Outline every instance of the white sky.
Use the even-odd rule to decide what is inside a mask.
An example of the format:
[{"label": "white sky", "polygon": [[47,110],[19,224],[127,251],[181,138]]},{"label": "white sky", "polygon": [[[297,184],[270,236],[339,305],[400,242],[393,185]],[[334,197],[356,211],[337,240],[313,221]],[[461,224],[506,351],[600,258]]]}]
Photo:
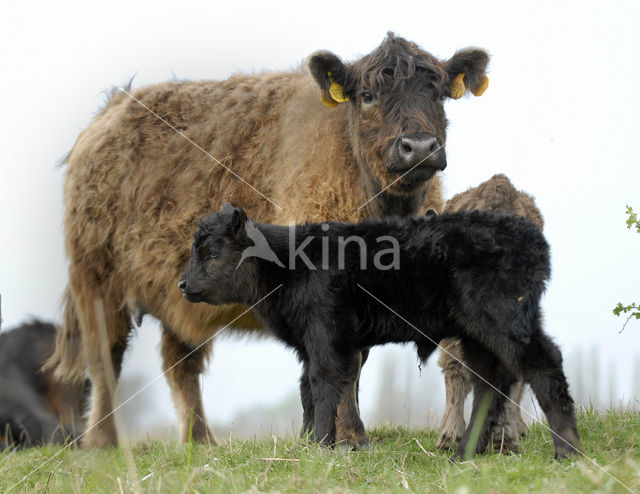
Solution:
[{"label": "white sky", "polygon": [[[481,97],[449,102],[448,170],[444,173],[447,197],[502,171],[518,186],[534,194],[545,217],[545,231],[552,246],[553,278],[544,302],[548,332],[556,338],[566,356],[578,348],[595,349],[604,367],[614,368],[620,380],[616,388],[625,401],[630,397],[632,361],[640,352],[640,322],[631,322],[624,333],[618,334],[623,321],[610,313],[616,302],[640,301],[638,256],[640,236],[624,227],[626,203],[640,210],[640,169],[637,156],[640,104],[637,84],[640,77],[640,3],[628,2],[533,2],[527,5],[505,1],[414,3],[337,2],[328,0],[308,6],[299,2],[108,2],[17,2],[0,6],[0,150],[0,290],[5,329],[35,317],[59,321],[58,302],[67,280],[62,231],[62,186],[65,169],[54,168],[103,101],[105,88],[128,81],[135,74],[134,87],[175,77],[190,79],[221,79],[234,72],[294,68],[313,50],[330,49],[346,60],[371,51],[391,29],[444,59],[470,44],[485,48],[491,53],[489,90]],[[292,355],[276,343],[231,340],[218,345],[204,386],[207,414],[215,420],[227,420],[238,408],[275,402],[297,389],[298,367]],[[157,325],[147,322],[126,359],[125,374],[143,372],[150,379],[160,372]],[[363,375],[363,415],[370,413],[380,363],[387,350],[376,350]],[[165,384],[156,384],[160,417],[174,417]],[[413,350],[393,350],[403,359],[415,359]]]}]

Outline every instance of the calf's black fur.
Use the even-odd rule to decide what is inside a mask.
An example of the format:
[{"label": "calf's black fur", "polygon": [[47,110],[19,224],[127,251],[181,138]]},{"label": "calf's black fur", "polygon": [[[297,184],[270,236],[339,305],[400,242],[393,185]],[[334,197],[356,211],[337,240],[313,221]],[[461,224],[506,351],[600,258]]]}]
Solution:
[{"label": "calf's black fur", "polygon": [[[542,331],[539,302],[550,274],[549,246],[536,226],[524,218],[489,212],[468,212],[416,218],[389,218],[352,224],[332,222],[285,227],[250,222],[242,209],[225,204],[220,211],[201,220],[192,248],[190,262],[178,285],[188,301],[215,304],[240,303],[252,306],[277,338],[296,350],[303,364],[301,391],[306,424],[316,441],[329,445],[334,442],[336,410],[344,389],[357,379],[360,352],[370,346],[394,342],[414,342],[420,359],[426,360],[443,337],[460,337],[466,362],[479,376],[474,380],[474,400],[471,421],[454,455],[465,458],[486,449],[493,423],[503,409],[511,386],[519,378],[530,384],[550,424],[557,458],[581,450],[572,400],[562,368],[560,349]],[[257,228],[281,263],[257,257],[242,258],[243,251],[253,245]],[[468,446],[475,421],[481,421],[479,437],[472,452]],[[362,238],[365,250],[355,241],[344,243],[346,238]],[[393,240],[397,240],[397,253],[393,254]],[[304,251],[305,260],[293,250]],[[488,403],[486,419],[481,411]]]}]

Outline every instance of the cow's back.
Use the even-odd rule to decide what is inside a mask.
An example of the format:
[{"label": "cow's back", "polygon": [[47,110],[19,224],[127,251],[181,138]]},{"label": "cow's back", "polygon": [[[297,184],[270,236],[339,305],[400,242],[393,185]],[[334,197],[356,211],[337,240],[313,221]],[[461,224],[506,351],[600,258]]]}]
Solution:
[{"label": "cow's back", "polygon": [[[270,219],[273,206],[215,160],[220,162],[268,196],[273,195],[268,180],[262,180],[274,162],[272,153],[278,134],[277,107],[282,104],[288,86],[294,87],[301,74],[266,74],[258,76],[240,76],[221,82],[168,82],[130,91],[133,97],[117,92],[78,139],[68,158],[65,188],[65,231],[67,252],[71,259],[72,290],[75,273],[82,278],[83,287],[89,286],[117,305],[128,303],[131,309],[141,307],[173,327],[184,327],[186,321],[198,321],[187,332],[220,322],[215,309],[189,308],[187,315],[178,290],[172,290],[188,257],[190,240],[199,218],[218,207],[225,200],[243,204],[261,218]],[[203,339],[194,335],[193,341]]]},{"label": "cow's back", "polygon": [[[193,306],[183,301],[175,285],[188,260],[191,238],[199,220],[225,202],[241,205],[258,221],[283,223],[313,219],[358,219],[365,212],[356,210],[368,197],[362,189],[359,172],[349,155],[345,108],[327,108],[322,105],[315,82],[302,71],[235,76],[223,81],[170,82],[147,86],[129,93],[115,92],[108,103],[79,137],[67,159],[65,191],[65,232],[67,252],[71,259],[70,278],[72,292],[89,291],[100,294],[113,307],[127,306],[130,313],[139,309],[152,314],[177,331],[186,342],[197,343],[210,336],[212,330],[236,318],[245,308]],[[234,326],[248,329],[260,326],[250,314],[234,322]]]}]

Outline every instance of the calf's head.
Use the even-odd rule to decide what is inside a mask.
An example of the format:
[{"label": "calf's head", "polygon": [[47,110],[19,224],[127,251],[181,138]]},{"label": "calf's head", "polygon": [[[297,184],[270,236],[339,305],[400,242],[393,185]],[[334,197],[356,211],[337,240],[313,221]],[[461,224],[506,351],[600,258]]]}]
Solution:
[{"label": "calf's head", "polygon": [[244,262],[242,253],[254,243],[247,237],[246,222],[250,223],[243,209],[233,207],[226,202],[220,211],[208,216],[201,221],[195,234],[188,265],[178,284],[184,298],[190,302],[206,302],[213,305],[232,303],[250,303],[255,282],[255,264],[249,259]]},{"label": "calf's head", "polygon": [[389,33],[382,44],[371,53],[353,62],[344,63],[333,53],[325,51],[313,53],[308,60],[309,68],[321,90],[321,97],[327,106],[348,105],[350,140],[359,166],[364,167],[381,188],[389,187],[389,192],[396,194],[410,194],[422,189],[433,175],[446,167],[445,143],[447,122],[443,105],[447,98],[459,98],[468,90],[479,96],[489,84],[485,72],[489,57],[484,50],[470,48],[458,52],[450,59],[442,62],[413,43]]}]

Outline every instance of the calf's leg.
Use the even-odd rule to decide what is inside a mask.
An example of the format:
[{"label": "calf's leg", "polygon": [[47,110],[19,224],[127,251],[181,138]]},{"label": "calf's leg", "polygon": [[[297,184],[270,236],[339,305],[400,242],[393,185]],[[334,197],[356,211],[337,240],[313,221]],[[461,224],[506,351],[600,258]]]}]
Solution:
[{"label": "calf's leg", "polygon": [[300,391],[303,410],[303,420],[301,432],[301,436],[304,436],[312,432],[314,425],[314,415],[315,413],[309,373],[309,363],[306,358],[303,362],[303,371],[300,380]]},{"label": "calf's leg", "polygon": [[538,331],[534,336],[528,347],[522,364],[525,380],[531,387],[548,421],[552,434],[556,458],[562,458],[568,455],[583,452],[582,446],[578,435],[573,398],[569,395],[568,385],[562,367],[562,358],[559,348],[545,335]]},{"label": "calf's leg", "polygon": [[473,371],[470,375],[474,385],[474,394],[471,418],[469,424],[462,437],[453,458],[469,459],[475,454],[484,452],[491,444],[491,432],[503,414],[508,394],[515,380],[515,376],[505,368],[495,356],[490,351],[480,344],[472,341],[463,341],[463,350],[465,361]]},{"label": "calf's leg", "polygon": [[314,408],[314,417],[313,440],[326,446],[334,445],[336,437],[336,419],[338,406],[347,386],[352,385],[356,379],[358,369],[353,367],[360,360],[354,355],[339,355],[335,349],[325,348],[316,342],[311,355],[310,353],[309,376]]},{"label": "calf's leg", "polygon": [[[353,366],[349,368],[352,372],[342,393],[341,400],[337,408],[335,425],[336,431],[336,442],[347,448],[360,449],[369,449],[369,440],[359,413],[359,403],[358,396],[360,371],[368,355],[369,349],[354,354]],[[301,437],[313,431],[315,411],[311,389],[308,360],[303,360],[303,371],[300,381],[300,389],[303,412],[303,423],[301,431]]]},{"label": "calf's leg", "polygon": [[191,431],[191,439],[196,442],[204,442],[215,444],[214,438],[207,425],[204,412],[199,382],[199,378],[204,369],[204,364],[210,345],[205,345],[196,350],[182,342],[170,329],[164,328],[161,340],[162,367],[171,391],[172,398],[177,412],[181,442],[187,442]]},{"label": "calf's leg", "polygon": [[491,430],[491,438],[495,448],[501,452],[505,452],[509,451],[516,452],[519,450],[520,438],[526,433],[526,426],[522,417],[520,404],[524,388],[524,384],[521,380],[517,380],[511,387],[509,394],[509,399],[505,400],[504,408],[503,408]]}]

